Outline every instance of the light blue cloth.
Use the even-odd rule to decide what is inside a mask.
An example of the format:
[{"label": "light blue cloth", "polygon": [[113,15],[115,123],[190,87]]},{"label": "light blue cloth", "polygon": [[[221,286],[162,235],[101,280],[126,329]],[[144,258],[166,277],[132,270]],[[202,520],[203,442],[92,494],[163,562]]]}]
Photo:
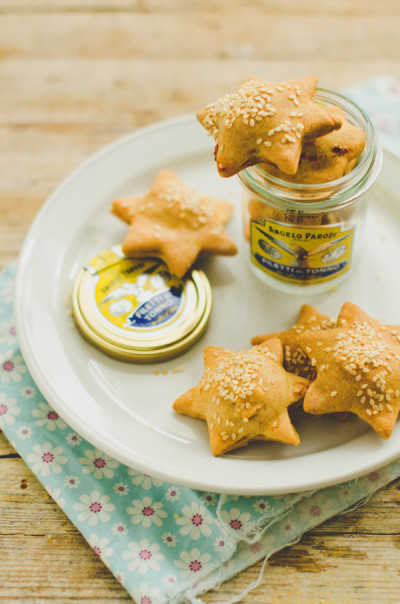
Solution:
[{"label": "light blue cloth", "polygon": [[[196,601],[196,595],[214,587],[247,567],[298,540],[304,532],[333,516],[363,503],[378,489],[400,476],[400,460],[350,483],[320,490],[277,497],[244,497],[217,495],[170,484],[127,468],[94,447],[71,430],[44,399],[30,376],[18,346],[12,314],[12,294],[15,267],[10,265],[0,277],[0,428],[52,496],[137,603],[156,604]],[[387,78],[345,92],[369,111],[380,131],[384,142],[400,152],[400,87],[393,81]]]},{"label": "light blue cloth", "polygon": [[384,76],[374,79],[362,86],[347,87],[344,93],[366,111],[378,132],[381,143],[387,148],[400,155],[400,82],[389,76]]}]

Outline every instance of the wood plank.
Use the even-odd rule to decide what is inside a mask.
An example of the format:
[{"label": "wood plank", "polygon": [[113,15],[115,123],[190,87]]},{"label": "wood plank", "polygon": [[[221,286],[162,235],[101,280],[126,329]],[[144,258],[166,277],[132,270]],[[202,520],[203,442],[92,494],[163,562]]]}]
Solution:
[{"label": "wood plank", "polygon": [[0,119],[0,125],[7,126],[41,124],[43,128],[52,123],[60,123],[60,128],[69,124],[95,124],[106,129],[115,124],[130,128],[163,118],[199,109],[205,104],[229,91],[235,90],[242,79],[250,75],[257,75],[274,81],[296,77],[300,74],[317,74],[322,87],[339,90],[346,86],[363,82],[377,75],[390,73],[400,79],[400,62],[396,60],[392,62],[381,60],[378,55],[374,60],[356,61],[334,61],[329,63],[329,70],[324,59],[316,58],[311,61],[292,60],[284,62],[243,60],[239,61],[183,61],[110,60],[100,66],[94,61],[83,59],[77,62],[68,60],[40,61],[21,61],[11,60],[0,62],[0,85],[2,89]]},{"label": "wood plank", "polygon": [[[344,602],[381,603],[398,602],[399,575],[398,570],[398,552],[389,553],[387,549],[381,546],[381,539],[372,537],[364,538],[358,536],[348,539],[337,537],[316,538],[311,533],[303,537],[300,543],[275,554],[268,562],[262,577],[262,584],[242,600],[242,602],[267,604],[294,603],[298,604]],[[235,596],[245,588],[240,575],[231,580],[224,590],[224,599]],[[246,572],[249,581],[258,581],[261,566],[260,562]],[[202,597],[205,602],[221,602],[221,594],[210,592]]]},{"label": "wood plank", "polygon": [[[342,15],[316,15],[312,18],[303,14],[266,14],[264,10],[250,5],[246,11],[222,11],[212,15],[208,12],[199,12],[194,19],[192,13],[181,11],[163,13],[156,18],[153,13],[65,13],[60,21],[60,14],[18,15],[0,15],[0,54],[1,58],[58,59],[62,57],[79,58],[109,59],[121,57],[130,58],[147,58],[155,60],[179,59],[186,61],[215,58],[272,60],[281,62],[295,56],[302,61],[323,55],[325,61],[351,58],[362,60],[375,55],[377,48],[381,59],[398,58],[399,39],[397,34],[400,22],[400,15],[394,15],[389,19],[385,13],[369,15],[348,15],[344,23]],[[264,19],[268,20],[267,33]]]},{"label": "wood plank", "polygon": [[[116,12],[123,11],[135,12],[139,11],[156,13],[160,12],[179,11],[197,12],[202,11],[214,12],[224,6],[227,11],[247,10],[249,6],[248,0],[193,0],[189,2],[183,0],[29,0],[0,0],[0,12],[9,13],[26,13],[30,14],[62,12],[66,13],[75,12]],[[380,2],[365,2],[365,0],[320,0],[318,7],[318,14],[339,14],[343,16],[365,14],[391,15],[400,13],[400,7],[397,0],[380,0]],[[269,14],[278,14],[282,13],[315,15],[316,9],[314,0],[252,0],[251,5],[259,9],[261,8]]]}]

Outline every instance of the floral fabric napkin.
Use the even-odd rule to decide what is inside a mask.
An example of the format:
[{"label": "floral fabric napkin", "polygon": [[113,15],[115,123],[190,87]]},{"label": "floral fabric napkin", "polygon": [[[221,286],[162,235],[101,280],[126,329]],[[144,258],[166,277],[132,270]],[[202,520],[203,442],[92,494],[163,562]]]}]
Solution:
[{"label": "floral fabric napkin", "polygon": [[[156,479],[124,466],[90,444],[72,430],[44,399],[30,376],[19,349],[12,314],[13,283],[15,267],[10,265],[0,277],[0,428],[50,494],[129,593],[139,604],[158,604],[200,601],[197,596],[219,584],[262,558],[266,561],[275,552],[299,540],[304,532],[331,517],[363,503],[378,489],[400,476],[400,460],[366,476],[349,483],[319,490],[276,497],[237,497],[197,491]],[[382,135],[383,141],[394,150],[400,152],[400,88],[391,78],[383,78],[360,88],[345,91],[370,113]],[[243,593],[230,602],[240,600]],[[253,588],[253,584],[246,589],[246,593]]]}]

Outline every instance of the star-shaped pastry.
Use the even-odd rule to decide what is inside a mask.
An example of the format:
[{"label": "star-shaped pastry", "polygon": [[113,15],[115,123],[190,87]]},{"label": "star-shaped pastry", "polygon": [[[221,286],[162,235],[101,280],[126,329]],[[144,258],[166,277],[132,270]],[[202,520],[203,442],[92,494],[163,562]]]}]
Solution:
[{"label": "star-shaped pastry", "polygon": [[283,366],[290,373],[311,379],[315,371],[311,364],[309,357],[299,345],[299,336],[304,333],[310,331],[317,331],[330,329],[336,326],[336,320],[329,317],[323,314],[313,306],[304,303],[300,310],[296,324],[292,327],[284,331],[261,335],[252,338],[251,345],[257,345],[274,338],[279,338],[282,344],[284,353],[284,359]]},{"label": "star-shaped pastry", "polygon": [[206,348],[204,352],[205,372],[199,384],[177,399],[173,405],[174,410],[182,414],[207,420],[211,452],[216,456],[246,445],[252,441],[276,441],[297,445],[300,439],[289,418],[288,407],[303,397],[310,381],[290,374],[282,368],[283,355],[281,342],[277,339],[273,339],[258,346],[237,352],[213,346]]},{"label": "star-shaped pastry", "polygon": [[304,143],[299,165],[296,173],[292,175],[286,174],[272,164],[263,164],[262,167],[269,173],[275,177],[295,183],[308,184],[315,184],[329,182],[338,179],[352,170],[365,145],[365,135],[364,131],[348,121],[344,111],[338,107],[326,107],[328,112],[342,120],[342,125],[339,129]]},{"label": "star-shaped pastry", "polygon": [[303,409],[308,413],[321,414],[340,412],[350,412],[367,422],[380,436],[386,439],[390,437],[400,409],[400,326],[386,326],[371,317],[354,304],[348,302],[343,305],[338,318],[337,328],[324,331],[308,331],[299,336],[299,344],[311,359],[311,364],[316,370],[316,378],[310,386],[304,399]]},{"label": "star-shaped pastry", "polygon": [[185,186],[176,175],[167,170],[162,170],[157,176],[147,194],[114,200],[111,212],[130,225],[130,229],[122,245],[123,253],[128,257],[159,257],[166,263],[171,273],[180,278],[184,276],[200,254],[233,255],[237,253],[237,247],[228,236],[223,227],[232,214],[234,207],[231,203],[201,194]]},{"label": "star-shaped pastry", "polygon": [[337,114],[333,115],[322,106],[313,101],[318,79],[313,75],[278,84],[255,78],[245,81],[236,92],[226,95],[205,107],[197,113],[198,120],[216,141],[215,158],[220,176],[230,177],[246,167],[266,161],[272,162],[285,174],[296,174],[304,141],[324,135],[341,126],[342,121]]}]

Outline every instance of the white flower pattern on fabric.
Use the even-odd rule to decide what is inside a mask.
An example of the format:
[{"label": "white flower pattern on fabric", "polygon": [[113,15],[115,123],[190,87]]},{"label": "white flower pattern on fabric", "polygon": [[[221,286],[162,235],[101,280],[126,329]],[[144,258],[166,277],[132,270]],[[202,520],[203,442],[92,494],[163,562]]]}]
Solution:
[{"label": "white flower pattern on fabric", "polygon": [[253,505],[253,509],[257,512],[261,514],[263,514],[268,510],[270,509],[270,502],[264,499],[259,499],[258,501],[257,499]]},{"label": "white flower pattern on fabric", "polygon": [[13,319],[4,321],[0,325],[0,343],[4,343],[8,346],[13,346],[16,342],[16,331]]},{"label": "white flower pattern on fabric", "polygon": [[20,426],[22,427],[18,428],[16,433],[18,438],[22,440],[25,440],[31,438],[33,433],[32,429],[28,426]]},{"label": "white flower pattern on fabric", "polygon": [[168,547],[175,547],[178,541],[176,535],[175,535],[170,532],[166,532],[161,537],[164,544]]},{"label": "white flower pattern on fabric", "polygon": [[51,472],[58,474],[62,472],[62,465],[67,464],[67,457],[62,455],[63,449],[60,447],[55,447],[53,450],[53,446],[50,442],[46,442],[42,445],[37,444],[32,447],[33,453],[28,454],[27,458],[28,462],[32,464],[32,469],[34,473],[47,478]]},{"label": "white flower pattern on fabric", "polygon": [[200,498],[205,505],[208,506],[212,506],[216,504],[218,499],[218,495],[215,493],[209,493],[205,492],[200,495]]},{"label": "white flower pattern on fabric", "polygon": [[125,510],[131,515],[131,523],[136,524],[141,524],[144,528],[148,528],[153,524],[159,527],[163,524],[162,518],[167,518],[167,513],[162,509],[164,505],[160,502],[153,502],[151,497],[145,496],[142,501],[140,500],[133,500],[132,503],[133,507],[129,507]]},{"label": "white flower pattern on fabric", "polygon": [[168,574],[163,576],[163,585],[165,586],[170,590],[175,586],[177,582],[177,578],[176,575]]},{"label": "white flower pattern on fabric", "polygon": [[39,426],[45,426],[46,430],[53,431],[57,428],[63,430],[68,427],[67,426],[63,419],[59,416],[57,412],[52,409],[48,404],[44,402],[40,402],[37,409],[32,410],[32,415],[38,419],[35,423]]},{"label": "white flower pattern on fabric", "polygon": [[0,357],[0,382],[7,384],[11,382],[20,382],[22,378],[22,374],[26,373],[27,369],[20,354],[13,355],[13,351],[9,351]]},{"label": "white flower pattern on fabric", "polygon": [[111,527],[111,531],[114,536],[119,537],[123,537],[127,535],[127,526],[125,523],[119,522],[120,523],[116,523]]},{"label": "white flower pattern on fabric", "polygon": [[145,583],[141,583],[139,589],[135,588],[131,590],[131,595],[135,601],[139,604],[166,604],[167,600],[162,594],[158,587],[150,587]]},{"label": "white flower pattern on fabric", "polygon": [[20,408],[16,404],[16,399],[12,398],[7,398],[4,393],[0,393],[0,429],[4,428],[4,424],[11,425],[15,424],[15,416],[20,414],[21,412]]},{"label": "white flower pattern on fabric", "polygon": [[202,575],[206,571],[211,559],[211,555],[209,553],[205,553],[201,554],[199,549],[194,548],[190,551],[183,551],[180,555],[180,560],[175,560],[174,563],[180,570],[180,576],[183,578],[187,578],[196,575],[202,571]]},{"label": "white flower pattern on fabric", "polygon": [[170,486],[165,493],[165,496],[168,501],[172,502],[179,501],[181,494],[181,492],[178,487],[174,486]]},{"label": "white flower pattern on fabric", "polygon": [[115,483],[112,488],[113,488],[114,493],[120,496],[124,496],[128,495],[129,491],[129,489],[128,485],[123,483],[124,482],[117,482],[119,483]]},{"label": "white flower pattern on fabric", "polygon": [[53,488],[49,485],[44,485],[49,494],[53,499],[59,506],[60,508],[64,508],[64,507],[66,503],[65,499],[61,497],[61,490],[58,488]]},{"label": "white flower pattern on fabric", "polygon": [[354,488],[350,485],[342,485],[339,490],[339,492],[340,496],[343,501],[350,501],[353,499],[354,495]]},{"label": "white flower pattern on fabric", "polygon": [[160,564],[165,558],[163,554],[159,552],[160,546],[156,543],[151,544],[147,539],[143,539],[138,542],[129,542],[129,550],[123,552],[123,558],[130,561],[127,566],[130,571],[133,571],[137,569],[140,574],[146,574],[148,570],[159,571],[160,569]]},{"label": "white flower pattern on fabric", "polygon": [[102,479],[103,477],[110,478],[114,477],[114,471],[112,470],[119,468],[119,463],[110,456],[100,451],[100,450],[96,448],[94,449],[86,449],[84,457],[79,458],[79,461],[82,465],[82,470],[86,475],[92,472],[95,479]]},{"label": "white flower pattern on fabric", "polygon": [[161,480],[150,476],[146,474],[136,472],[134,469],[128,468],[128,474],[132,477],[131,481],[134,486],[139,486],[141,485],[144,490],[150,490],[154,486],[158,487],[163,485],[165,483]]},{"label": "white flower pattern on fabric", "polygon": [[81,444],[82,440],[82,439],[79,435],[74,432],[70,432],[66,437],[65,439],[68,444],[72,446],[76,446]]},{"label": "white flower pattern on fabric", "polygon": [[206,510],[203,506],[199,506],[197,502],[192,502],[190,506],[184,506],[181,511],[181,516],[175,519],[177,524],[182,527],[179,532],[183,535],[189,535],[194,540],[199,540],[202,535],[206,537],[211,535],[212,531],[209,525],[213,522],[212,518],[208,515]]},{"label": "white flower pattern on fabric", "polygon": [[80,480],[78,476],[74,476],[70,475],[65,477],[63,482],[66,487],[70,489],[74,489],[78,488],[80,484]]},{"label": "white flower pattern on fabric", "polygon": [[324,516],[334,505],[334,501],[325,494],[323,492],[319,492],[309,498],[306,498],[297,504],[297,506],[300,512],[300,520],[304,521],[308,521],[311,519],[315,519],[315,521],[322,520]]},{"label": "white flower pattern on fabric", "polygon": [[292,536],[293,536],[298,534],[300,527],[291,519],[289,520],[283,520],[280,526],[280,530],[285,536],[289,541]]},{"label": "white flower pattern on fabric", "polygon": [[78,519],[83,522],[88,521],[89,525],[96,526],[99,520],[104,523],[110,520],[109,512],[113,512],[115,508],[114,504],[110,503],[110,497],[107,495],[100,495],[99,491],[94,490],[90,495],[85,494],[80,496],[80,503],[74,503],[74,509],[79,512]]},{"label": "white flower pattern on fabric", "polygon": [[95,534],[91,534],[89,537],[88,542],[95,552],[105,563],[109,564],[109,559],[114,553],[114,548],[110,547],[108,538],[102,538]]},{"label": "white flower pattern on fabric", "polygon": [[14,291],[13,280],[10,279],[9,281],[6,281],[3,287],[0,291],[0,296],[5,304],[11,304],[13,300],[13,295]]},{"label": "white flower pattern on fabric", "polygon": [[251,518],[251,514],[247,512],[241,513],[238,508],[232,508],[229,512],[225,510],[221,510],[221,517],[223,521],[227,524],[230,529],[236,532],[244,532],[247,524]]},{"label": "white flower pattern on fabric", "polygon": [[118,569],[118,570],[115,571],[114,575],[116,578],[120,583],[124,584],[126,577],[124,572]]},{"label": "white flower pattern on fabric", "polygon": [[32,386],[26,386],[22,388],[21,387],[20,392],[21,394],[24,398],[29,399],[34,398],[36,394],[36,389]]},{"label": "white flower pattern on fabric", "polygon": [[225,537],[221,535],[214,540],[213,546],[216,551],[222,553],[225,548],[227,544],[226,542],[226,538]]}]

